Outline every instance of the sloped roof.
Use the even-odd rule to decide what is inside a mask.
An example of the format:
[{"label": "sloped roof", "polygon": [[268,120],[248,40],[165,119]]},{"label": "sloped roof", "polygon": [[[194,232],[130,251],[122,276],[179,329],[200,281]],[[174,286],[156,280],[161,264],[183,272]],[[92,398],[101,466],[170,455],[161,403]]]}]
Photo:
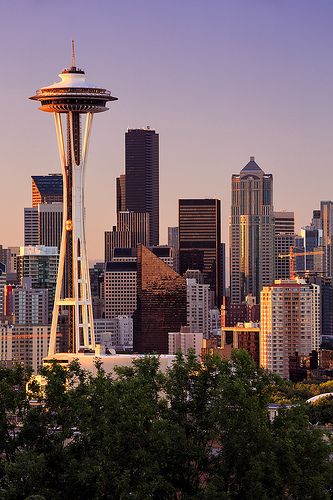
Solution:
[{"label": "sloped roof", "polygon": [[263,172],[262,170],[255,161],[255,159],[253,155],[252,157],[251,155],[250,160],[241,171],[241,173],[251,172],[255,172],[255,171],[259,172]]}]

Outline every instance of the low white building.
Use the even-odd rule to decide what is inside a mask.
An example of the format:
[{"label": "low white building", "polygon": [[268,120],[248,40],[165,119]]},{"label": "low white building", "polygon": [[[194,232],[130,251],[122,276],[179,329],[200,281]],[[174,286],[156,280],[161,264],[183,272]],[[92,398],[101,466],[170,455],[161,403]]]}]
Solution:
[{"label": "low white building", "polygon": [[186,355],[189,350],[194,350],[196,355],[199,357],[201,355],[201,351],[203,344],[203,334],[200,332],[190,332],[188,327],[182,327],[180,332],[168,332],[169,351],[169,355],[173,355],[180,351],[181,352]]}]

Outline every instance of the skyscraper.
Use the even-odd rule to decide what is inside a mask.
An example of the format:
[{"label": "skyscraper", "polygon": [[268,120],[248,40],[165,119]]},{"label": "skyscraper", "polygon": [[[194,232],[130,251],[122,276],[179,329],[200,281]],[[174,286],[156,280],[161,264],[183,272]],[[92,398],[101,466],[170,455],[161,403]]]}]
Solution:
[{"label": "skyscraper", "polygon": [[243,303],[246,296],[250,294],[254,295],[259,303],[261,287],[272,283],[274,276],[274,229],[273,206],[273,178],[271,174],[265,174],[255,161],[254,157],[250,157],[249,163],[237,174],[232,175],[232,196],[230,230],[230,255],[231,303]]},{"label": "skyscraper", "polygon": [[[125,172],[126,180],[125,184],[126,210],[137,212],[148,212],[150,217],[150,245],[159,245],[159,135],[153,130],[147,127],[146,129],[129,129],[125,135]],[[119,192],[123,192],[123,188],[119,188]],[[119,199],[124,195],[120,194]],[[121,186],[121,181],[118,185]]]},{"label": "skyscraper", "polygon": [[168,353],[168,333],[180,331],[181,326],[186,325],[187,315],[186,307],[187,295],[186,280],[170,268],[167,264],[163,262],[148,249],[142,245],[138,245],[137,270],[137,308],[134,314],[134,322],[133,345],[134,352],[141,353],[156,353],[163,354]]},{"label": "skyscraper", "polygon": [[[60,75],[61,81],[49,86],[39,89],[31,99],[41,101],[40,109],[54,114],[63,179],[63,223],[58,276],[53,313],[49,354],[54,355],[56,346],[56,337],[60,307],[67,308],[68,312],[68,352],[78,353],[84,347],[95,347],[91,293],[90,286],[88,261],[86,247],[84,223],[84,175],[93,115],[107,110],[106,102],[116,100],[109,91],[87,82],[85,72],[76,66],[73,43],[71,67],[62,71]],[[63,287],[65,262],[67,267],[67,284]],[[61,119],[61,114],[65,114],[66,121]],[[84,130],[83,136],[80,129]]]},{"label": "skyscraper", "polygon": [[215,303],[219,308],[221,304],[221,285],[222,281],[221,270],[221,204],[219,199],[179,199],[179,269],[182,276],[188,269],[195,270],[200,270],[203,274],[205,283],[209,284],[214,296]]},{"label": "skyscraper", "polygon": [[56,202],[63,202],[63,183],[62,174],[50,174],[48,175],[36,176],[32,176],[32,207],[35,207],[39,204],[51,203]]}]

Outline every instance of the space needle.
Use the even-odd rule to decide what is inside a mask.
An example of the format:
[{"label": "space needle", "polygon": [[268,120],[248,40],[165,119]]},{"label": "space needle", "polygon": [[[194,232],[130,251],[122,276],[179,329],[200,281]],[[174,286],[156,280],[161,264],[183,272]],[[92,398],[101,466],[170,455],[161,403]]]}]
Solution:
[{"label": "space needle", "polygon": [[59,313],[65,309],[68,309],[68,352],[77,353],[86,348],[95,349],[95,343],[89,270],[86,246],[84,214],[84,182],[89,142],[92,126],[93,114],[107,111],[106,102],[117,100],[110,91],[93,84],[87,82],[85,72],[77,67],[75,61],[74,42],[72,42],[72,62],[71,67],[62,71],[59,75],[61,81],[40,89],[30,99],[40,101],[39,109],[46,112],[53,113],[54,117],[63,179],[63,223],[58,272],[49,346],[49,357],[56,353],[56,338],[58,329]]}]

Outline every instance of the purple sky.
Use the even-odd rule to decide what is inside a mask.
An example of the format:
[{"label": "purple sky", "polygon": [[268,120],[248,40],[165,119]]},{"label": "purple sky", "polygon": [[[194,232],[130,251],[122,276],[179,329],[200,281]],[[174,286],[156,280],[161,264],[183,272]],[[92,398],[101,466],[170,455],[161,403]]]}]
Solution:
[{"label": "purple sky", "polygon": [[181,197],[218,197],[222,200],[223,218],[223,239],[227,241],[231,175],[238,172],[253,154],[264,171],[274,174],[274,209],[295,210],[297,227],[310,222],[312,210],[318,207],[320,199],[333,199],[333,33],[332,28],[333,4],[332,0],[139,0],[94,0],[59,0],[52,2],[37,0],[0,0],[1,114],[0,126],[2,187],[1,194],[0,242],[7,246],[23,244],[23,207],[31,204],[31,175],[60,171],[52,117],[37,110],[37,104],[27,99],[38,87],[56,82],[59,71],[70,63],[70,39],[76,39],[77,64],[85,69],[90,81],[106,85],[119,99],[108,112],[95,117],[88,165],[86,191],[88,249],[90,259],[103,257],[103,233],[115,223],[115,177],[124,171],[124,134],[127,129],[149,125],[160,133],[160,187],[161,243],[166,242],[167,225],[177,225],[177,200]]}]

